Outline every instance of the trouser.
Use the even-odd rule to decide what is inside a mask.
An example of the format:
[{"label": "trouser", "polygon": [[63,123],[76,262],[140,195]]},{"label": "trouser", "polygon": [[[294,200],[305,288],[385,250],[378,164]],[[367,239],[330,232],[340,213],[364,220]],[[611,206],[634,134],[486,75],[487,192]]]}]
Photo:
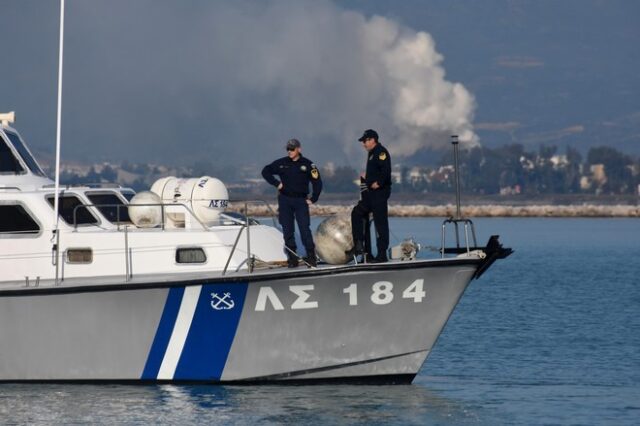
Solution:
[{"label": "trouser", "polygon": [[[315,247],[310,227],[309,207],[305,198],[292,197],[281,194],[278,195],[279,213],[279,221],[283,229],[283,234],[285,246],[291,251],[296,252],[297,248],[295,237],[295,229],[294,220],[297,222],[303,244],[306,250],[307,256],[315,251]],[[291,255],[288,251],[287,256]]]},{"label": "trouser", "polygon": [[[358,241],[365,242],[365,232],[368,232],[368,222],[369,214],[373,213],[374,222],[376,233],[376,241],[378,253],[378,257],[386,256],[389,243],[388,208],[387,202],[390,195],[390,187],[376,190],[369,190],[364,192],[360,201],[353,209],[351,214],[352,230],[352,234],[354,241]],[[371,247],[366,247],[367,251],[371,252]]]}]

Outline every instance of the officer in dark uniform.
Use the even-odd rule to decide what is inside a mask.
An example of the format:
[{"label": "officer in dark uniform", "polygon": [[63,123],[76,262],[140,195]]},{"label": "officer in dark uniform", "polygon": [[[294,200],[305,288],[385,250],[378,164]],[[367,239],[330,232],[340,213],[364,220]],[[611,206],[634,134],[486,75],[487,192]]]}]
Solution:
[{"label": "officer in dark uniform", "polygon": [[[313,239],[310,227],[309,205],[317,202],[322,189],[322,181],[317,167],[308,159],[302,156],[300,142],[296,139],[292,139],[287,142],[286,148],[288,155],[273,162],[263,168],[262,175],[266,181],[278,189],[279,221],[283,229],[284,242],[287,249],[288,267],[292,268],[298,266],[298,259],[295,254],[297,248],[294,233],[294,218],[297,223],[306,252],[305,262],[312,266],[317,266],[317,261]],[[309,198],[309,182],[312,186],[312,194]],[[273,175],[278,175],[280,180],[276,179]]]},{"label": "officer in dark uniform", "polygon": [[[371,263],[381,263],[387,261],[387,251],[389,244],[388,208],[387,202],[391,192],[391,159],[388,151],[379,141],[378,133],[374,130],[368,128],[359,139],[368,154],[367,166],[365,176],[361,178],[362,186],[361,199],[351,212],[352,233],[354,242],[354,248],[346,253],[351,256],[365,254],[365,232],[368,232],[368,222],[369,214],[372,213],[376,232],[377,256],[371,259]],[[371,252],[371,247],[367,247],[367,251]]]}]

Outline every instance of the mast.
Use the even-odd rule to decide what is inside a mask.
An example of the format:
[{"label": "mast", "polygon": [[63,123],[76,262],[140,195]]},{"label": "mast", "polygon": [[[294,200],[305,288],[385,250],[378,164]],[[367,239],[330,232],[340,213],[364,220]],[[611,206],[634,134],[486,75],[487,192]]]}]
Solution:
[{"label": "mast", "polygon": [[56,140],[55,174],[55,186],[54,209],[55,214],[53,228],[55,233],[57,234],[59,221],[59,186],[60,164],[60,149],[62,102],[62,89],[63,67],[64,24],[64,12],[65,0],[60,0],[60,17],[59,42],[58,82],[57,105]]},{"label": "mast", "polygon": [[52,249],[55,255],[55,285],[58,285],[59,273],[59,245],[60,241],[59,228],[59,187],[60,165],[60,152],[62,101],[63,58],[64,34],[64,12],[65,0],[60,0],[60,18],[59,41],[58,83],[57,104],[56,139],[55,179],[54,206],[54,214],[53,233],[52,240],[54,241]]}]

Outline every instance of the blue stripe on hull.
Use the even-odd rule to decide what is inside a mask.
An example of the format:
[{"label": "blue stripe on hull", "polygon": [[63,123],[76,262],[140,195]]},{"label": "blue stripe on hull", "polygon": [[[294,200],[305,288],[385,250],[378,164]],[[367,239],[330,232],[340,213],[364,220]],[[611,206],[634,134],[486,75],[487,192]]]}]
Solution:
[{"label": "blue stripe on hull", "polygon": [[177,317],[184,292],[184,287],[178,288],[171,288],[168,293],[165,305],[147,361],[142,375],[142,379],[156,379],[166,351]]},{"label": "blue stripe on hull", "polygon": [[231,284],[208,284],[203,286],[187,338],[177,367],[174,376],[175,380],[217,380],[221,378],[230,349],[233,342],[242,311],[248,285],[247,283],[235,283]]}]

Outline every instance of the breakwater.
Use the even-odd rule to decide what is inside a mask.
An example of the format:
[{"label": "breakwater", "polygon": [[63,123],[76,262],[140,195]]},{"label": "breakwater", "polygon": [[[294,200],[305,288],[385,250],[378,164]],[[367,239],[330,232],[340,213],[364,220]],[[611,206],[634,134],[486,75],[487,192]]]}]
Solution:
[{"label": "breakwater", "polygon": [[[640,205],[596,205],[592,204],[574,205],[516,205],[488,205],[468,205],[462,207],[462,215],[466,217],[633,217],[640,218]],[[448,217],[455,215],[455,205],[451,204],[442,205],[398,204],[391,204],[389,206],[389,215],[396,217]],[[353,205],[327,204],[311,205],[310,214],[316,216],[328,216],[338,214],[350,214]],[[255,205],[249,206],[249,214],[253,216],[270,216],[273,211],[277,211],[277,204],[271,203],[272,212],[266,205]],[[230,204],[230,210],[240,212],[244,210],[244,205],[240,202]]]}]

